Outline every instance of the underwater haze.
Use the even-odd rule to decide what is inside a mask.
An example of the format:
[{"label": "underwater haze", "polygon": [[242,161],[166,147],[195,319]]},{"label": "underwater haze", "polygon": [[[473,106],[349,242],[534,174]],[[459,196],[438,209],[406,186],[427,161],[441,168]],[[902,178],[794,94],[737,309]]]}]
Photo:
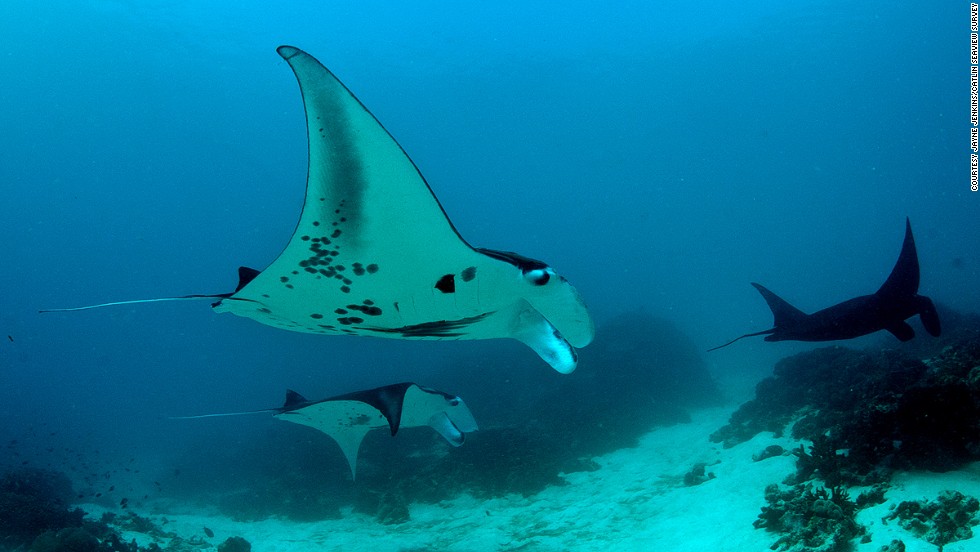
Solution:
[{"label": "underwater haze", "polygon": [[[906,216],[915,232],[925,296],[966,313],[980,311],[980,197],[969,184],[969,5],[961,2],[723,1],[528,2],[237,1],[3,0],[0,11],[0,441],[7,449],[0,466],[37,465],[81,473],[118,472],[136,496],[194,485],[179,477],[214,478],[225,461],[249,474],[246,457],[311,448],[332,467],[323,479],[347,478],[340,453],[320,435],[265,417],[172,421],[177,416],[278,407],[288,387],[314,399],[406,380],[463,394],[481,427],[518,427],[538,411],[563,411],[561,387],[580,385],[603,360],[585,347],[578,372],[560,375],[529,350],[509,341],[420,342],[291,333],[211,310],[205,300],[128,305],[79,312],[38,314],[41,309],[234,290],[239,265],[264,268],[283,250],[302,208],[308,149],[303,104],[294,76],[275,48],[286,43],[306,50],[334,73],[382,123],[416,163],[460,234],[473,246],[512,251],[546,262],[579,289],[599,329],[673,326],[665,332],[687,363],[711,374],[710,400],[742,400],[777,359],[814,346],[747,339],[712,354],[703,351],[740,335],[772,327],[772,313],[749,282],[760,282],[807,313],[876,290],[889,274],[901,248]],[[630,378],[610,378],[588,392],[615,401]],[[661,371],[655,356],[640,370]],[[915,321],[917,340],[931,339]],[[297,469],[318,470],[311,460]]]}]

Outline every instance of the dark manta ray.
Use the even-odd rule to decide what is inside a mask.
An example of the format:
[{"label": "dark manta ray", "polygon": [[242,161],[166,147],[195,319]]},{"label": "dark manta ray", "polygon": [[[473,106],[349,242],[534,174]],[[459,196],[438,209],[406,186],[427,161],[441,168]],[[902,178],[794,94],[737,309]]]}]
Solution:
[{"label": "dark manta ray", "polygon": [[768,304],[774,316],[774,328],[760,332],[745,334],[723,345],[708,350],[714,350],[727,346],[745,337],[766,335],[765,341],[795,340],[800,341],[826,341],[850,339],[886,329],[902,342],[912,340],[915,331],[904,320],[918,314],[925,329],[933,336],[939,336],[941,331],[940,321],[933,303],[929,298],[918,294],[920,278],[918,259],[910,223],[907,218],[905,236],[899,259],[884,284],[872,295],[859,296],[808,315],[788,303],[760,284],[751,283],[762,295]]},{"label": "dark manta ray", "polygon": [[[212,306],[216,312],[229,312],[287,330],[324,334],[349,334],[421,340],[514,338],[529,346],[559,372],[568,373],[576,367],[575,347],[585,347],[594,337],[594,323],[576,289],[544,263],[513,253],[471,247],[457,232],[415,165],[389,133],[333,74],[307,53],[288,45],[277,49],[296,74],[305,106],[309,144],[308,182],[303,210],[294,234],[278,258],[263,271],[241,267],[237,289],[233,293],[160,299],[218,298]],[[107,303],[84,308],[145,301]]]},{"label": "dark manta ray", "polygon": [[178,417],[174,419],[190,419],[271,412],[277,418],[314,428],[333,438],[343,451],[351,470],[352,478],[356,477],[356,462],[360,445],[367,432],[374,429],[389,428],[393,437],[401,427],[430,426],[454,446],[461,446],[466,432],[477,431],[477,425],[470,411],[461,398],[411,383],[400,383],[311,402],[294,391],[288,389],[283,407],[244,412]]}]

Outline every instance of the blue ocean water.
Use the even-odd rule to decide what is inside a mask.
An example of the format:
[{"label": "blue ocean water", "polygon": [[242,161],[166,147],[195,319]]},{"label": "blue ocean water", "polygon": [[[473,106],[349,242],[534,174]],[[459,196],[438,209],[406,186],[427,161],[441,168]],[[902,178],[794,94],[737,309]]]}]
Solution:
[{"label": "blue ocean water", "polygon": [[[771,324],[770,311],[748,282],[758,280],[807,312],[878,288],[897,258],[907,215],[913,223],[922,267],[922,293],[967,312],[979,308],[978,195],[969,191],[969,11],[966,3],[908,5],[892,2],[622,2],[605,7],[589,2],[293,2],[281,7],[259,2],[127,1],[70,0],[54,3],[7,0],[0,5],[0,341],[0,442],[18,442],[6,463],[134,463],[145,473],[164,472],[196,450],[204,457],[273,430],[273,420],[256,420],[255,427],[177,423],[167,416],[276,406],[288,386],[314,398],[402,380],[423,381],[447,360],[482,351],[472,343],[421,343],[292,334],[210,311],[204,302],[139,305],[69,314],[37,314],[38,309],[233,289],[238,265],[263,267],[275,258],[293,230],[302,202],[307,152],[302,103],[294,79],[274,48],[289,43],[309,51],[341,78],[412,156],[461,234],[475,246],[516,251],[549,262],[581,291],[600,324],[621,313],[642,310],[670,320],[704,349]],[[716,369],[777,359],[798,346],[745,342],[705,359]],[[528,350],[522,370],[550,370]],[[493,418],[493,404],[474,404],[475,415]]]}]

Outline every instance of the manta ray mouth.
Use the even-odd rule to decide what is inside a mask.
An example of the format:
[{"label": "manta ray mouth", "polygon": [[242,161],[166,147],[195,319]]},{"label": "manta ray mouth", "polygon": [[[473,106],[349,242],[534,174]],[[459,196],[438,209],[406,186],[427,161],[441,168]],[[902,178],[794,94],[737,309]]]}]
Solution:
[{"label": "manta ray mouth", "polygon": [[428,424],[448,442],[455,447],[461,446],[465,440],[465,435],[455,423],[450,418],[446,412],[439,412],[429,419]]}]

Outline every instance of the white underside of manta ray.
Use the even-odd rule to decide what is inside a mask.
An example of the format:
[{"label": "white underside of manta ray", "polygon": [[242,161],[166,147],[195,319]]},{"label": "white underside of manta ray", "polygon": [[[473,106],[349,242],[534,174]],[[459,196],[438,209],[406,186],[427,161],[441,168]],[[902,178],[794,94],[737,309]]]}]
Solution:
[{"label": "white underside of manta ray", "polygon": [[220,299],[212,305],[216,312],[229,312],[286,330],[322,334],[346,334],[424,340],[512,338],[525,343],[560,373],[570,373],[576,366],[575,348],[585,347],[595,336],[592,318],[575,288],[545,264],[513,253],[473,248],[459,235],[413,162],[388,132],[333,74],[309,54],[288,45],[277,49],[296,74],[305,106],[309,143],[309,170],[304,208],[294,234],[280,256],[262,272],[241,268],[239,287],[231,294],[186,296],[181,298],[211,297]]}]

